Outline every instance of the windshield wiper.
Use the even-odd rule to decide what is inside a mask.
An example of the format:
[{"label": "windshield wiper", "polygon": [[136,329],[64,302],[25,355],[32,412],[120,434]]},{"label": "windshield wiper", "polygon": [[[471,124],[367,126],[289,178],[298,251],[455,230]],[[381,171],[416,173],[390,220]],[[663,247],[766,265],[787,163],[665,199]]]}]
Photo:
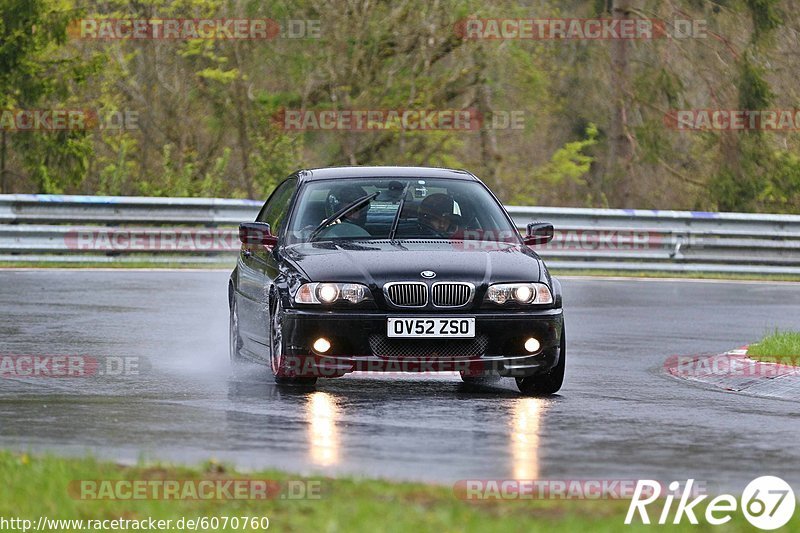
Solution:
[{"label": "windshield wiper", "polygon": [[397,212],[395,215],[389,234],[389,240],[394,242],[395,235],[399,225],[400,218],[405,202],[407,194],[408,189],[411,183],[409,180],[403,190],[402,195]]},{"label": "windshield wiper", "polygon": [[364,196],[347,205],[321,222],[312,232],[309,237],[308,242],[312,242],[322,230],[328,226],[333,222],[366,203],[368,203],[379,195],[379,191],[374,193]]}]

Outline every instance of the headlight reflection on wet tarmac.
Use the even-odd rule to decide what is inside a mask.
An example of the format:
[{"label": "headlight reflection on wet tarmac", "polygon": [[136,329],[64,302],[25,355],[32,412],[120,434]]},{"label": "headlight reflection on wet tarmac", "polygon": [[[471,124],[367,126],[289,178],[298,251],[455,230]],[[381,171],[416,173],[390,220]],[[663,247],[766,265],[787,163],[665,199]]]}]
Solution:
[{"label": "headlight reflection on wet tarmac", "polygon": [[339,408],[333,395],[320,391],[316,391],[308,396],[306,408],[306,418],[309,425],[308,432],[310,460],[314,464],[322,466],[329,466],[337,464],[340,460],[339,453],[339,438],[338,429],[336,425],[340,415]]},{"label": "headlight reflection on wet tarmac", "polygon": [[538,479],[539,473],[539,454],[540,426],[542,414],[546,407],[544,400],[537,398],[520,398],[513,403],[512,413],[510,439],[513,464],[513,478],[518,479]]}]

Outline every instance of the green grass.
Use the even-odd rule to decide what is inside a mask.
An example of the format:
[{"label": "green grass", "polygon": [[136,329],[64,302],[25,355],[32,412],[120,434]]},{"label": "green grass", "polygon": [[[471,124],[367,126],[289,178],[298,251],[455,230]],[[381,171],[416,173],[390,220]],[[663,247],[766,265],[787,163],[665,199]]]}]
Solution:
[{"label": "green grass", "polygon": [[796,365],[800,364],[800,332],[775,330],[773,333],[767,335],[757,343],[749,346],[748,351],[748,357],[765,362],[769,362]]},{"label": "green grass", "polygon": [[[235,516],[269,517],[271,530],[328,532],[333,531],[499,531],[652,531],[653,527],[635,523],[632,527],[623,525],[629,502],[620,500],[566,501],[562,500],[467,502],[456,497],[451,487],[422,484],[346,478],[305,478],[319,481],[321,497],[317,499],[196,501],[152,499],[148,500],[80,500],[67,490],[72,480],[207,479],[248,478],[284,481],[301,478],[283,472],[267,471],[243,475],[213,462],[194,468],[157,465],[127,467],[91,459],[66,459],[49,456],[35,457],[0,450],[0,495],[0,518],[20,517],[38,521],[39,516],[63,519],[168,519]],[[660,526],[660,530],[697,531],[720,531],[701,520],[701,525]],[[746,531],[750,529],[739,512],[724,531]],[[658,519],[660,508],[651,508],[651,518]],[[796,519],[786,531],[800,531]]]}]

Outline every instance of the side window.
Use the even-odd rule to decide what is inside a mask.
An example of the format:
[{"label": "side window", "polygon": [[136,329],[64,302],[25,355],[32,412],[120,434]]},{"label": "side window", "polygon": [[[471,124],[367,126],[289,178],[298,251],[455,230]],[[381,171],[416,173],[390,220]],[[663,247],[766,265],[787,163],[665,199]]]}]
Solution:
[{"label": "side window", "polygon": [[295,190],[297,180],[293,178],[285,181],[277,187],[259,214],[256,220],[258,222],[265,222],[269,224],[273,235],[278,235],[285,220],[288,213],[290,200]]}]

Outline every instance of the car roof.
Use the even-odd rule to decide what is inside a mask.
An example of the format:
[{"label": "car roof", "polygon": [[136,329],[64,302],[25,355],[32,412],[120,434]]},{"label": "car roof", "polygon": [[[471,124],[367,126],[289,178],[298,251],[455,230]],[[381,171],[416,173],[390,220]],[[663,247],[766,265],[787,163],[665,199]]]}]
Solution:
[{"label": "car roof", "polygon": [[478,178],[469,172],[464,170],[430,167],[388,166],[344,166],[342,167],[329,167],[299,170],[296,174],[303,181],[309,181],[340,178],[385,178],[389,177],[438,178],[468,180],[478,181]]}]

